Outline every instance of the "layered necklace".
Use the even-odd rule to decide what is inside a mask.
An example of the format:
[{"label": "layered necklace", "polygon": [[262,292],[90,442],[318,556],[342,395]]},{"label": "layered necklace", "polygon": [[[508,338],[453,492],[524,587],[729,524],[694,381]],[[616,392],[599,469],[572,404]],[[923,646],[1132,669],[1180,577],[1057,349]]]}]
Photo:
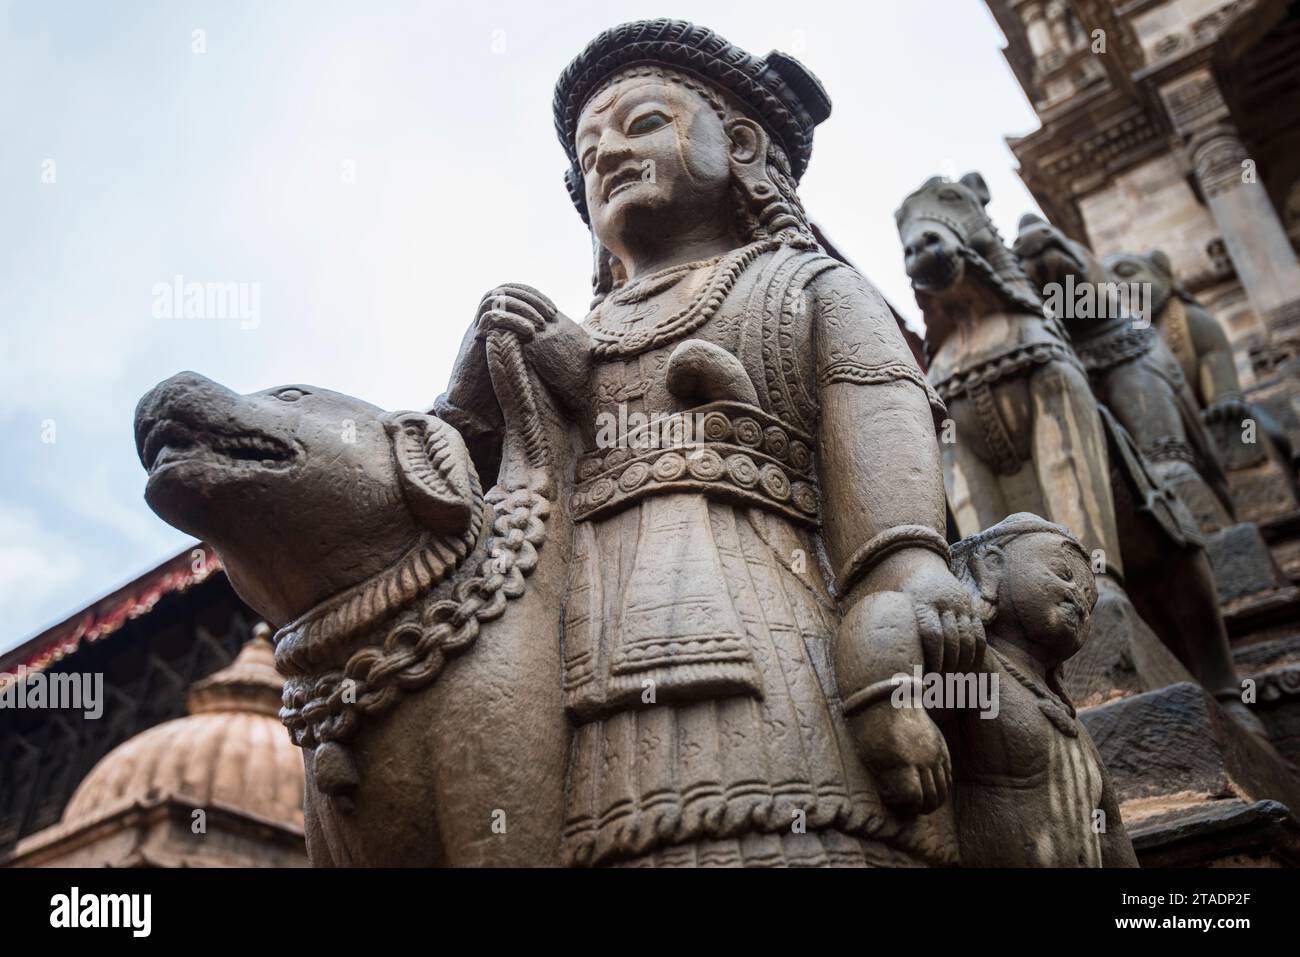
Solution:
[{"label": "layered necklace", "polygon": [[[692,333],[711,319],[733,288],[744,271],[758,256],[782,246],[779,239],[765,239],[742,247],[724,255],[665,268],[640,278],[614,293],[598,306],[587,325],[587,331],[593,342],[593,353],[599,357],[630,357]],[[702,269],[711,270],[700,292],[684,307],[666,319],[645,328],[614,327],[605,310],[607,305],[622,307],[643,302],[675,286],[689,274]]]}]

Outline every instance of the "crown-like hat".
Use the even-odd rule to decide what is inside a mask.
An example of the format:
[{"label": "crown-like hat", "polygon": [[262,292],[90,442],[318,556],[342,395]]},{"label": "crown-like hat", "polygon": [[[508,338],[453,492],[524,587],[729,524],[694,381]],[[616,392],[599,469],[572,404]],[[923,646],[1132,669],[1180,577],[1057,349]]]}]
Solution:
[{"label": "crown-like hat", "polygon": [[610,76],[634,64],[655,63],[690,72],[731,94],[742,103],[784,148],[796,181],[802,176],[811,155],[814,127],[830,115],[830,99],[818,79],[795,58],[773,50],[765,59],[753,56],[708,29],[680,20],[659,19],[622,24],[602,32],[565,68],[556,85],[553,110],[557,134],[571,162],[565,182],[580,213],[587,220],[582,175],[574,145],[580,111]]}]

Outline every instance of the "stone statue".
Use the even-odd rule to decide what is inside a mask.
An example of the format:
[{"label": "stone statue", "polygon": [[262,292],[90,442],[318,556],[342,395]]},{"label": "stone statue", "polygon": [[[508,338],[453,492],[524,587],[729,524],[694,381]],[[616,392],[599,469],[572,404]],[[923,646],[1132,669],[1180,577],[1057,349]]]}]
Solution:
[{"label": "stone statue", "polygon": [[[984,655],[983,625],[949,566],[936,420],[944,408],[917,368],[885,303],[861,275],[819,250],[795,189],[830,101],[812,73],[781,52],[758,59],[693,24],[659,19],[624,25],[599,35],[561,75],[554,102],[570,194],[594,235],[596,304],[580,327],[533,288],[506,283],[484,296],[435,415],[391,412],[305,385],[240,396],[189,372],[160,384],[137,409],[137,436],[152,508],[169,521],[214,543],[239,593],[278,627],[277,665],[287,677],[283,719],[306,755],[308,851],[316,864],[950,864],[956,862],[947,746],[935,729],[879,740],[854,668],[894,632],[913,636],[914,656],[896,665],[943,674],[977,669]],[[476,477],[496,477],[484,495]]]},{"label": "stone statue", "polygon": [[[1246,513],[1242,517],[1260,519],[1297,508],[1298,500],[1293,452],[1285,431],[1269,414],[1245,401],[1229,341],[1217,319],[1180,285],[1167,254],[1157,249],[1143,255],[1122,253],[1105,258],[1104,266],[1112,278],[1121,282],[1143,284],[1151,290],[1153,324],[1178,363],[1234,482],[1234,494]],[[1286,496],[1282,503],[1277,503],[1278,494]],[[1261,474],[1252,477],[1251,469]]]},{"label": "stone statue", "polygon": [[[1254,730],[1258,723],[1245,713],[1210,563],[1201,536],[1183,506],[1190,508],[1209,531],[1232,523],[1225,479],[1212,440],[1206,432],[1179,366],[1152,327],[1134,319],[1136,300],[1111,295],[1111,279],[1091,251],[1034,215],[1022,219],[1014,250],[1045,299],[1064,303],[1061,318],[1087,373],[1106,422],[1112,414],[1123,430],[1110,429],[1111,482],[1129,594],[1145,619],[1191,673]],[[1176,493],[1178,501],[1169,500],[1166,488]]]},{"label": "stone statue", "polygon": [[945,722],[955,777],[955,806],[962,864],[968,866],[1137,867],[1136,856],[1124,827],[1111,778],[1062,684],[1061,665],[1083,646],[1097,594],[1089,556],[1071,533],[1034,515],[1017,513],[953,547],[954,566],[980,608],[988,637],[986,665],[999,679],[999,714],[993,719],[969,710],[954,714]]},{"label": "stone statue", "polygon": [[984,210],[990,196],[982,177],[972,172],[956,183],[936,176],[907,198],[896,215],[907,271],[925,318],[929,379],[950,410],[941,445],[949,504],[960,535],[974,535],[1016,512],[1031,512],[1072,530],[1092,555],[1099,594],[1089,645],[1067,668],[1072,692],[1081,702],[1103,699],[1116,689],[1146,690],[1188,677],[1141,619],[1121,584],[1124,570],[1109,472],[1106,433],[1085,371],[1058,322],[1044,311],[1038,292]]},{"label": "stone statue", "polygon": [[571,527],[562,508],[565,472],[545,456],[566,439],[553,405],[527,373],[510,332],[489,335],[486,353],[506,421],[498,484],[486,494],[457,430],[430,415],[387,413],[357,399],[302,384],[241,396],[195,373],[180,373],[143,397],[136,413],[137,450],[149,474],[145,500],[163,519],[213,544],[237,593],[277,628],[276,663],[287,679],[281,716],[304,753],[306,850],[315,866],[524,865],[554,861],[558,855],[568,731],[560,703],[559,632],[553,610],[561,600]]},{"label": "stone statue", "polygon": [[[1179,364],[1137,302],[1125,280],[1115,283],[1093,253],[1038,217],[1029,214],[1022,218],[1014,250],[1046,300],[1058,299],[1064,307],[1059,317],[1088,373],[1095,394],[1133,437],[1141,454],[1161,481],[1175,490],[1207,532],[1232,524],[1232,502],[1216,449],[1201,420],[1197,403]],[[1054,286],[1057,296],[1047,296]]]}]

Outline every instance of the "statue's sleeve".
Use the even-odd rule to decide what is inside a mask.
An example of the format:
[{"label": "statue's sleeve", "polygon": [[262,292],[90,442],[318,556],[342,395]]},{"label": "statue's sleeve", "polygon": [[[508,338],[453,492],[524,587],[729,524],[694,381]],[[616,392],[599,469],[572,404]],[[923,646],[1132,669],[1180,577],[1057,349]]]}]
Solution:
[{"label": "statue's sleeve", "polygon": [[885,557],[899,550],[919,547],[946,556],[944,485],[935,426],[947,413],[915,361],[887,304],[876,290],[854,269],[842,267],[823,272],[805,291],[805,306],[810,312],[819,407],[818,436],[823,535],[839,595],[844,596]]}]

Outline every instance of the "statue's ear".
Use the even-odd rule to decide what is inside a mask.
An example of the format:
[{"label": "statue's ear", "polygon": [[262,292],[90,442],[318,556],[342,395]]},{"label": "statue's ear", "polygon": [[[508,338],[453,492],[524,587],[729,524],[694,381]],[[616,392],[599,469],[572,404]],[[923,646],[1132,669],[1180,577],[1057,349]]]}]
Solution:
[{"label": "statue's ear", "polygon": [[1046,221],[1041,217],[1034,213],[1027,213],[1021,216],[1018,226],[1018,230],[1022,232],[1031,227],[1042,225],[1047,225]]},{"label": "statue's ear", "polygon": [[1172,280],[1173,272],[1172,262],[1168,254],[1164,251],[1160,249],[1153,249],[1148,253],[1146,257],[1151,264],[1164,275]]},{"label": "statue's ear", "polygon": [[969,566],[982,598],[991,605],[996,604],[1000,583],[1005,572],[1006,556],[1003,549],[996,545],[989,545],[983,548],[978,548],[970,555]]},{"label": "statue's ear", "polygon": [[960,183],[972,191],[979,200],[982,206],[987,206],[991,198],[991,193],[984,179],[980,173],[972,171],[961,177]]},{"label": "statue's ear", "polygon": [[730,154],[733,161],[738,164],[748,166],[758,163],[765,167],[768,147],[768,135],[761,125],[750,119],[742,117],[731,120],[727,125],[726,131],[730,142]]},{"label": "statue's ear", "polygon": [[391,441],[406,502],[411,512],[422,525],[445,534],[458,534],[468,528],[476,509],[480,507],[480,486],[468,451],[460,434],[448,423],[429,415],[411,412],[384,415],[383,421]]}]

